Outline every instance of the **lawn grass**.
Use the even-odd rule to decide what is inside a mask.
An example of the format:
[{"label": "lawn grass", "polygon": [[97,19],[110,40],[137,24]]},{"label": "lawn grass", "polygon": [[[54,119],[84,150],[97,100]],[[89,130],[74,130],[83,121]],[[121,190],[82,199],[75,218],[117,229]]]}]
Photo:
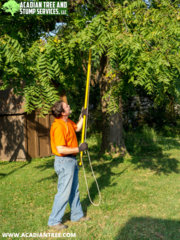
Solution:
[{"label": "lawn grass", "polygon": [[[158,135],[146,126],[141,133],[125,133],[125,139],[126,145],[129,155],[123,158],[109,156],[108,154],[99,155],[100,145],[100,135],[96,134],[87,139],[91,159],[97,180],[100,187],[102,197],[102,201],[99,207],[93,207],[88,198],[82,167],[79,172],[80,192],[81,203],[85,214],[91,217],[91,221],[83,223],[70,222],[70,209],[68,204],[63,220],[69,227],[68,229],[61,231],[61,233],[76,233],[76,238],[65,238],[82,240],[87,239],[107,239],[134,240],[138,239],[149,240],[156,240],[160,239],[169,240],[176,240],[180,239],[180,193],[179,185],[180,155],[180,138],[169,138]],[[0,162],[1,189],[0,194],[1,203],[0,212],[1,221],[0,225],[1,233],[55,233],[59,232],[48,228],[47,223],[53,205],[54,197],[57,191],[57,177],[53,167],[54,156],[34,159],[30,162]],[[88,183],[92,200],[98,204],[98,192],[88,162],[87,155],[84,155],[84,161]],[[17,238],[9,237],[8,239],[37,239],[35,238]],[[54,237],[42,238],[45,239],[60,239]],[[0,239],[6,239],[1,236]]]}]

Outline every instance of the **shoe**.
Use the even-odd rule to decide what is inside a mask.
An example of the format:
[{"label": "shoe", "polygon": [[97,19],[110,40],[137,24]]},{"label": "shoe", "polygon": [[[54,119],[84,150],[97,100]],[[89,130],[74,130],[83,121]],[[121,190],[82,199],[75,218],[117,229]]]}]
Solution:
[{"label": "shoe", "polygon": [[51,226],[48,227],[53,228],[57,230],[61,230],[69,227],[66,225],[64,225],[60,223],[59,224]]},{"label": "shoe", "polygon": [[89,221],[91,219],[88,217],[83,217],[79,219],[78,222]]}]

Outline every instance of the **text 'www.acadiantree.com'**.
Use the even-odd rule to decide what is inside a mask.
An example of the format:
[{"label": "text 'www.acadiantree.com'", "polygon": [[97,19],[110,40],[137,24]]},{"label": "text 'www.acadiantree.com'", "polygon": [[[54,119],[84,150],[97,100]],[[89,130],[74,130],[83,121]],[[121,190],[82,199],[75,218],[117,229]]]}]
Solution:
[{"label": "text 'www.acadiantree.com'", "polygon": [[61,232],[55,233],[47,233],[43,232],[45,233],[2,233],[2,237],[4,238],[8,238],[12,237],[16,238],[17,236],[17,238],[26,237],[26,238],[31,237],[42,237],[40,238],[45,237],[68,237],[66,238],[71,237],[76,237],[76,233],[59,233]]}]

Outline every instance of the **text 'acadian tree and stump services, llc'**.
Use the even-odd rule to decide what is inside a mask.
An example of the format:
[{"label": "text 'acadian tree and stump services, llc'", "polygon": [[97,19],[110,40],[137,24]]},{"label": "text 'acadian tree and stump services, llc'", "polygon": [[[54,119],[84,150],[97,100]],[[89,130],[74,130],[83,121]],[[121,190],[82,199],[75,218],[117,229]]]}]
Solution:
[{"label": "text 'acadian tree and stump services, llc'", "polygon": [[43,15],[67,15],[68,13],[68,7],[67,2],[55,2],[51,1],[47,2],[32,2],[28,1],[30,2],[21,2],[20,5],[20,14],[26,14]]}]

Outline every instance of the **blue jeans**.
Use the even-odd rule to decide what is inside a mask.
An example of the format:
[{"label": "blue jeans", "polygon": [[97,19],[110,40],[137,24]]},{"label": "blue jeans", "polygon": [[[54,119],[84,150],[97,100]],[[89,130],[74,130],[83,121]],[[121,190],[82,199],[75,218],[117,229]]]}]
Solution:
[{"label": "blue jeans", "polygon": [[84,216],[81,205],[79,195],[79,189],[78,175],[79,169],[77,163],[76,157],[70,157],[72,156],[65,157],[55,156],[54,168],[58,176],[58,192],[55,196],[54,203],[52,210],[52,212],[49,218],[48,225],[51,226],[56,225],[62,222],[62,218],[64,214],[68,202],[68,200],[70,205],[71,211],[71,221],[77,221]]}]

